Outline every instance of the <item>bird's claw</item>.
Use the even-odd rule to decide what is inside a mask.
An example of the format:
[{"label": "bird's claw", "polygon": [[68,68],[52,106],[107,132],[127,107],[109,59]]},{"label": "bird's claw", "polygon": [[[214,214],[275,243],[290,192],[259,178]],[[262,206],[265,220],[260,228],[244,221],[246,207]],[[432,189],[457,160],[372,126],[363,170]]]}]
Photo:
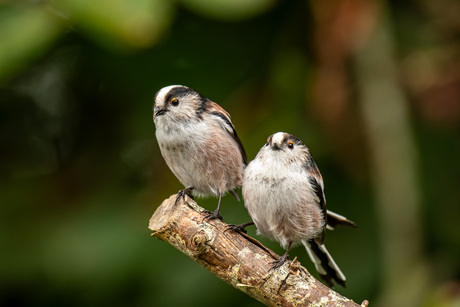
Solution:
[{"label": "bird's claw", "polygon": [[272,264],[272,268],[271,266],[270,270],[274,270],[280,267],[289,259],[289,255],[287,254],[284,255],[278,259],[273,261]]},{"label": "bird's claw", "polygon": [[185,202],[185,197],[186,195],[192,199],[193,200],[194,200],[194,196],[191,194],[191,190],[192,192],[193,188],[186,188],[184,189],[179,191],[177,194],[175,203],[177,204],[180,198],[182,197],[184,200]]},{"label": "bird's claw", "polygon": [[205,212],[206,214],[202,221],[207,220],[211,220],[218,219],[222,221],[223,221],[223,219],[218,210],[216,210],[212,212],[206,210]]},{"label": "bird's claw", "polygon": [[245,227],[248,225],[244,224],[241,224],[237,225],[233,224],[229,224],[225,230],[224,232],[231,230],[236,232],[245,233],[246,235],[247,231],[245,229]]}]

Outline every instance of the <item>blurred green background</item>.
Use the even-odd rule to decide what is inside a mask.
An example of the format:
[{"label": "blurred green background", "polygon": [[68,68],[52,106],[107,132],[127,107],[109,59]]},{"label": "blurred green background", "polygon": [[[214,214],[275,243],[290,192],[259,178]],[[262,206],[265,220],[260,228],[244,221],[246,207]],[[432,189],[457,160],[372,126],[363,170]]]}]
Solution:
[{"label": "blurred green background", "polygon": [[[161,201],[183,188],[162,160],[155,138],[152,117],[153,96],[163,85],[178,84],[188,85],[227,109],[251,160],[270,134],[280,131],[291,132],[309,146],[324,177],[328,208],[352,219],[360,226],[359,230],[340,228],[326,235],[326,245],[348,278],[347,287],[335,290],[357,302],[368,299],[372,306],[460,306],[460,2],[455,0],[413,0],[407,1],[347,0],[296,1],[292,0],[62,0],[8,1],[0,1],[0,305],[5,306],[258,306],[262,305],[229,286],[165,243],[150,237],[148,220]],[[250,221],[242,203],[227,195],[223,201],[223,219],[231,224]],[[302,247],[290,251],[315,275],[314,268]],[[206,209],[215,209],[217,198],[197,200]],[[256,237],[279,254],[284,253],[277,243]]]}]

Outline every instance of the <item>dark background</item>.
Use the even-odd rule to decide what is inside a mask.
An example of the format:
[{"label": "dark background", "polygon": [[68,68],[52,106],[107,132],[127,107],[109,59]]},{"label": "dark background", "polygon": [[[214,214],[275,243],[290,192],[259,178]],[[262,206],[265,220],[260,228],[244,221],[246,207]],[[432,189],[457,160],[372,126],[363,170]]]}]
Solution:
[{"label": "dark background", "polygon": [[[0,305],[7,306],[256,306],[262,305],[213,276],[171,246],[151,237],[147,222],[160,202],[183,187],[168,169],[158,150],[152,118],[153,95],[163,86],[177,83],[189,86],[218,103],[232,114],[232,120],[251,160],[270,134],[280,131],[292,133],[308,145],[324,177],[328,208],[357,222],[359,229],[340,228],[327,234],[326,245],[347,277],[347,288],[336,287],[338,292],[358,302],[368,298],[372,306],[458,306],[460,298],[460,186],[460,2],[453,0],[421,0],[399,1],[356,0],[287,1],[263,0],[230,1],[192,0],[173,1],[155,0],[64,0],[60,1],[1,1],[0,8]],[[222,213],[226,222],[238,223],[250,220],[242,203],[227,195],[223,200]],[[299,247],[291,251],[312,273],[317,274],[305,251]],[[197,200],[206,209],[215,209],[217,198]],[[280,254],[284,252],[277,243],[256,237]]]}]

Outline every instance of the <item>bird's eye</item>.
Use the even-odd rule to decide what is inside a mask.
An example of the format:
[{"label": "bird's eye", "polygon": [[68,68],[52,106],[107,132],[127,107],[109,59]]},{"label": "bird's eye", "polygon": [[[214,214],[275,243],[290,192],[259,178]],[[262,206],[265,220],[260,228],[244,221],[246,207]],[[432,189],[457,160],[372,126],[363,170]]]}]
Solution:
[{"label": "bird's eye", "polygon": [[270,139],[268,138],[267,137],[267,141],[265,145],[269,145],[269,143]]},{"label": "bird's eye", "polygon": [[292,141],[291,141],[287,143],[287,147],[291,149],[295,148],[294,147],[294,145]]},{"label": "bird's eye", "polygon": [[173,98],[174,99],[171,99],[170,103],[172,104],[170,105],[177,106],[179,104],[179,100],[177,98]]}]

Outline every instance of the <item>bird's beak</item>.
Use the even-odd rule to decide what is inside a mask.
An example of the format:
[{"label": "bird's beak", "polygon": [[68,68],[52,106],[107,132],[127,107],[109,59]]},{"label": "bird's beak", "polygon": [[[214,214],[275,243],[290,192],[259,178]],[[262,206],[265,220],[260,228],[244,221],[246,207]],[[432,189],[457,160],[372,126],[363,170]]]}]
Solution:
[{"label": "bird's beak", "polygon": [[158,107],[155,107],[154,110],[154,118],[155,118],[164,114],[169,110],[165,109],[162,109]]},{"label": "bird's beak", "polygon": [[271,144],[271,149],[275,151],[278,151],[282,149],[276,144]]}]

